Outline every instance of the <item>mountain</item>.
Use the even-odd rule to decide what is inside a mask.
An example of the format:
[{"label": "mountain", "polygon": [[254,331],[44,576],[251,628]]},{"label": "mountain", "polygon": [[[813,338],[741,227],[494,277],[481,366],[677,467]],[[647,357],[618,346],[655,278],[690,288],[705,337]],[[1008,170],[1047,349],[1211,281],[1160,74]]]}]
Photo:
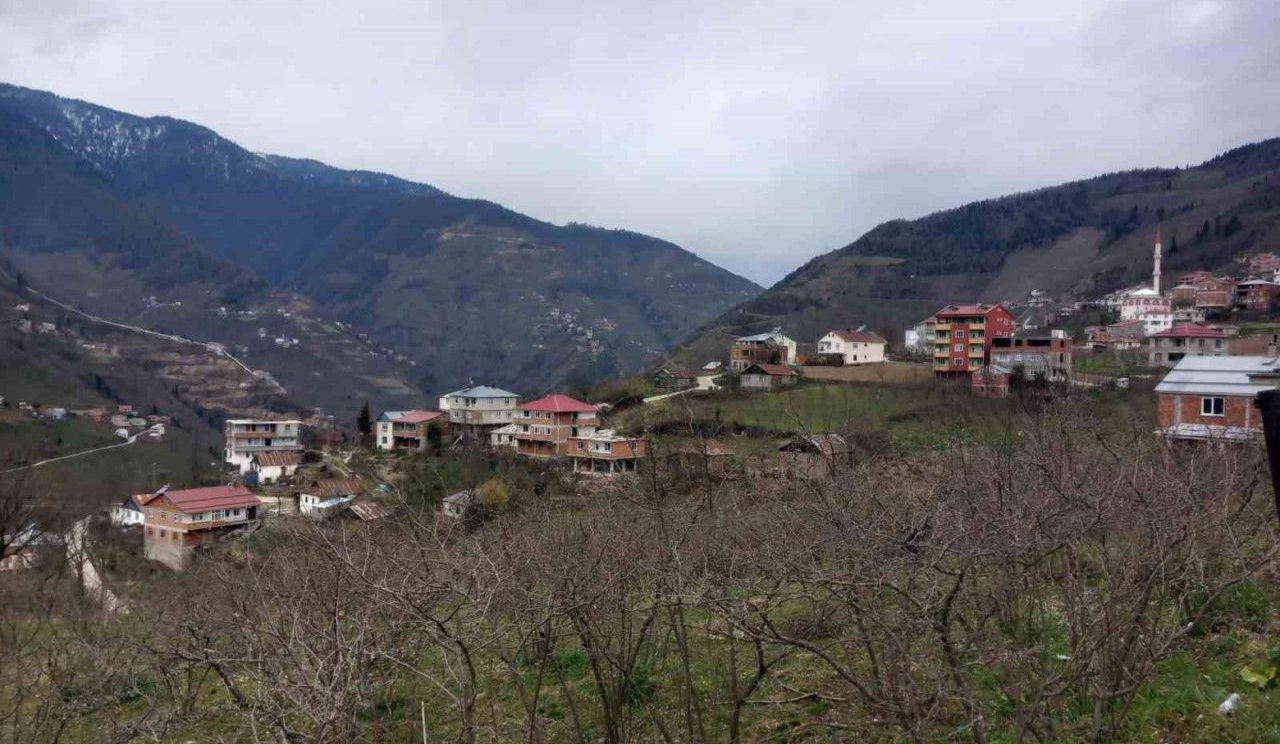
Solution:
[{"label": "mountain", "polygon": [[889,339],[901,338],[901,330],[951,301],[1022,301],[1031,289],[1041,289],[1058,299],[1088,299],[1150,278],[1152,242],[1157,224],[1164,226],[1166,282],[1182,271],[1197,268],[1240,272],[1235,258],[1246,252],[1280,251],[1280,138],[1233,149],[1194,168],[1155,168],[1117,173],[966,205],[913,220],[895,220],[879,225],[846,246],[809,261],[762,294],[735,307],[701,329],[673,352],[674,359],[690,362],[722,358],[732,337],[780,326],[798,340],[814,340],[830,329],[867,324]]},{"label": "mountain", "polygon": [[[345,324],[394,361],[394,373],[417,392],[437,393],[475,379],[532,393],[634,371],[645,366],[708,319],[753,296],[760,288],[668,242],[643,235],[576,224],[552,225],[482,200],[459,198],[439,189],[377,173],[341,170],[320,163],[251,152],[201,126],[167,117],[143,118],[38,91],[0,84],[0,241],[33,284],[67,288],[91,308],[133,318],[152,311],[132,296],[104,291],[120,268],[162,299],[191,285],[201,307],[271,310],[263,295],[281,291],[309,303],[320,322]],[[89,213],[63,226],[62,217],[78,210]]]}]

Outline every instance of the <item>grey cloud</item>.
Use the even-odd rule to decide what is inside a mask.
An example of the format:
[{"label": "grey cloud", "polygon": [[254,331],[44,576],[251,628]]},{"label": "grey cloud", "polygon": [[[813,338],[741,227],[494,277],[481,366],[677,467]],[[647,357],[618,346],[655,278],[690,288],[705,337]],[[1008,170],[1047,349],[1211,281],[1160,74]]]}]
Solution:
[{"label": "grey cloud", "polygon": [[545,219],[627,227],[673,240],[728,268],[766,283],[888,218],[915,216],[968,201],[1124,168],[1192,163],[1238,144],[1280,134],[1280,82],[1274,40],[1280,37],[1280,6],[1270,0],[1082,0],[1073,3],[952,0],[829,3],[477,1],[322,3],[303,11],[283,0],[200,2],[0,0],[0,65],[0,78],[144,114],[171,114],[207,124],[251,149],[306,156],[423,180],[455,193],[488,198]]}]

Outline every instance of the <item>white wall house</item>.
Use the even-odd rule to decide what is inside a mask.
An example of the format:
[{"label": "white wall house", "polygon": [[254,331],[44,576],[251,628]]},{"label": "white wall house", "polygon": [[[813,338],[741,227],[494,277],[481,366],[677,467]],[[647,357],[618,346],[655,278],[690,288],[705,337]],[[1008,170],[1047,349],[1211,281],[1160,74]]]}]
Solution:
[{"label": "white wall house", "polygon": [[241,475],[251,471],[254,455],[263,452],[279,451],[284,452],[300,452],[304,450],[301,438],[303,423],[299,420],[283,420],[279,421],[265,420],[236,419],[227,421],[224,428],[225,440],[224,458],[227,465],[237,468]]},{"label": "white wall house", "polygon": [[481,385],[473,386],[449,393],[442,397],[441,409],[448,414],[451,430],[473,440],[486,441],[488,431],[511,424],[518,402],[518,395],[502,389]]},{"label": "white wall house", "polygon": [[885,361],[887,341],[876,333],[856,330],[833,330],[819,340],[817,347],[819,354],[836,354],[841,356],[845,365],[855,365],[881,363]]},{"label": "white wall house", "polygon": [[357,496],[365,492],[359,480],[355,478],[320,479],[300,492],[299,497],[299,514],[315,518],[324,518],[332,516],[354,501]]},{"label": "white wall house", "polygon": [[1161,312],[1149,312],[1139,315],[1137,319],[1142,321],[1144,329],[1144,335],[1149,336],[1171,329],[1174,323],[1174,314],[1168,310]]},{"label": "white wall house", "polygon": [[112,507],[110,518],[113,524],[120,527],[125,527],[144,524],[144,512],[134,497],[130,496],[122,502]]}]

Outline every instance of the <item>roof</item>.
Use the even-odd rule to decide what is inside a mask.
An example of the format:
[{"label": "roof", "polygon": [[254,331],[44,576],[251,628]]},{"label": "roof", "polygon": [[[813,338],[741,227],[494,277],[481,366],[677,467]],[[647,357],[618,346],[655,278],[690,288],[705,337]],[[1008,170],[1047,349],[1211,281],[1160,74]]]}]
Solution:
[{"label": "roof", "polygon": [[1008,312],[1008,308],[1002,303],[991,304],[983,303],[978,303],[974,304],[958,304],[949,305],[933,315],[936,318],[959,316],[984,315],[998,308],[1001,308]]},{"label": "roof", "polygon": [[180,510],[187,513],[211,509],[218,509],[257,505],[261,503],[257,496],[249,489],[242,485],[231,485],[178,490],[167,490],[155,495],[165,497]]},{"label": "roof", "polygon": [[776,339],[782,339],[789,340],[782,332],[781,327],[776,327],[768,332],[739,337],[736,341],[743,342],[757,342],[768,341]]},{"label": "roof", "polygon": [[1249,279],[1243,281],[1237,282],[1237,286],[1257,286],[1261,285],[1272,286],[1276,286],[1274,282],[1260,279]]},{"label": "roof", "polygon": [[1257,356],[1188,356],[1181,359],[1155,388],[1156,393],[1253,397],[1259,392],[1280,387],[1280,358]]},{"label": "roof", "polygon": [[834,330],[828,335],[834,335],[846,341],[868,343],[888,343],[885,339],[878,334],[872,332],[852,330]]},{"label": "roof", "polygon": [[444,397],[490,398],[518,398],[516,394],[509,391],[489,386],[480,385],[466,388],[449,393]]},{"label": "roof", "polygon": [[461,491],[447,496],[442,499],[442,502],[463,507],[468,507],[473,503],[475,496],[473,491]]},{"label": "roof", "polygon": [[597,408],[592,404],[583,402],[562,394],[553,394],[518,406],[518,410],[531,411],[572,412],[594,412]]},{"label": "roof", "polygon": [[385,505],[379,502],[363,501],[351,504],[348,509],[350,513],[361,520],[368,521],[385,517],[389,514]]},{"label": "roof", "polygon": [[682,379],[694,379],[699,375],[696,371],[680,366],[663,366],[658,373],[665,371],[672,377]]},{"label": "roof", "polygon": [[1191,337],[1222,338],[1226,335],[1219,329],[1196,323],[1179,323],[1174,325],[1169,329],[1152,334],[1151,337],[1158,338]]},{"label": "roof", "polygon": [[445,414],[441,413],[443,412],[419,409],[414,409],[403,411],[388,411],[383,413],[379,418],[380,421],[389,421],[395,423],[400,423],[415,424],[428,422]]},{"label": "roof", "polygon": [[1012,370],[999,364],[988,364],[981,368],[978,372],[979,375],[1012,375]]},{"label": "roof", "polygon": [[265,451],[254,454],[253,459],[260,467],[280,467],[295,466],[301,463],[302,457],[302,453],[298,451]]},{"label": "roof", "polygon": [[229,419],[224,423],[233,425],[246,424],[282,424],[289,423],[301,426],[304,422],[299,419]]},{"label": "roof", "polygon": [[758,370],[770,376],[798,376],[796,371],[784,365],[756,363],[743,370],[742,374],[750,373],[753,369]]},{"label": "roof", "polygon": [[839,433],[816,433],[818,434],[797,435],[787,442],[781,449],[791,451],[812,450],[824,455],[838,454],[848,452],[849,445],[846,439]]},{"label": "roof", "polygon": [[357,478],[334,478],[319,480],[305,490],[308,494],[322,496],[328,498],[352,496],[362,493],[366,490]]},{"label": "roof", "polygon": [[519,433],[521,429],[519,425],[512,423],[500,427],[491,431],[490,434],[503,434],[507,435]]},{"label": "roof", "polygon": [[1148,287],[1143,287],[1127,292],[1127,297],[1158,297],[1161,295],[1153,289]]}]

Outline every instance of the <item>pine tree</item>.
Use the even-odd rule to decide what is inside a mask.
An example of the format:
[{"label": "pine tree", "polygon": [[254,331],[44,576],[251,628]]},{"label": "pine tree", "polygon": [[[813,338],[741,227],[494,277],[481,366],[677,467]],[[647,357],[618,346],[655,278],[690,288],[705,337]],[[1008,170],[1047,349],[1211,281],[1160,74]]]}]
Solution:
[{"label": "pine tree", "polygon": [[369,435],[372,431],[372,421],[369,403],[365,400],[359,413],[357,421],[357,429],[361,435]]}]

